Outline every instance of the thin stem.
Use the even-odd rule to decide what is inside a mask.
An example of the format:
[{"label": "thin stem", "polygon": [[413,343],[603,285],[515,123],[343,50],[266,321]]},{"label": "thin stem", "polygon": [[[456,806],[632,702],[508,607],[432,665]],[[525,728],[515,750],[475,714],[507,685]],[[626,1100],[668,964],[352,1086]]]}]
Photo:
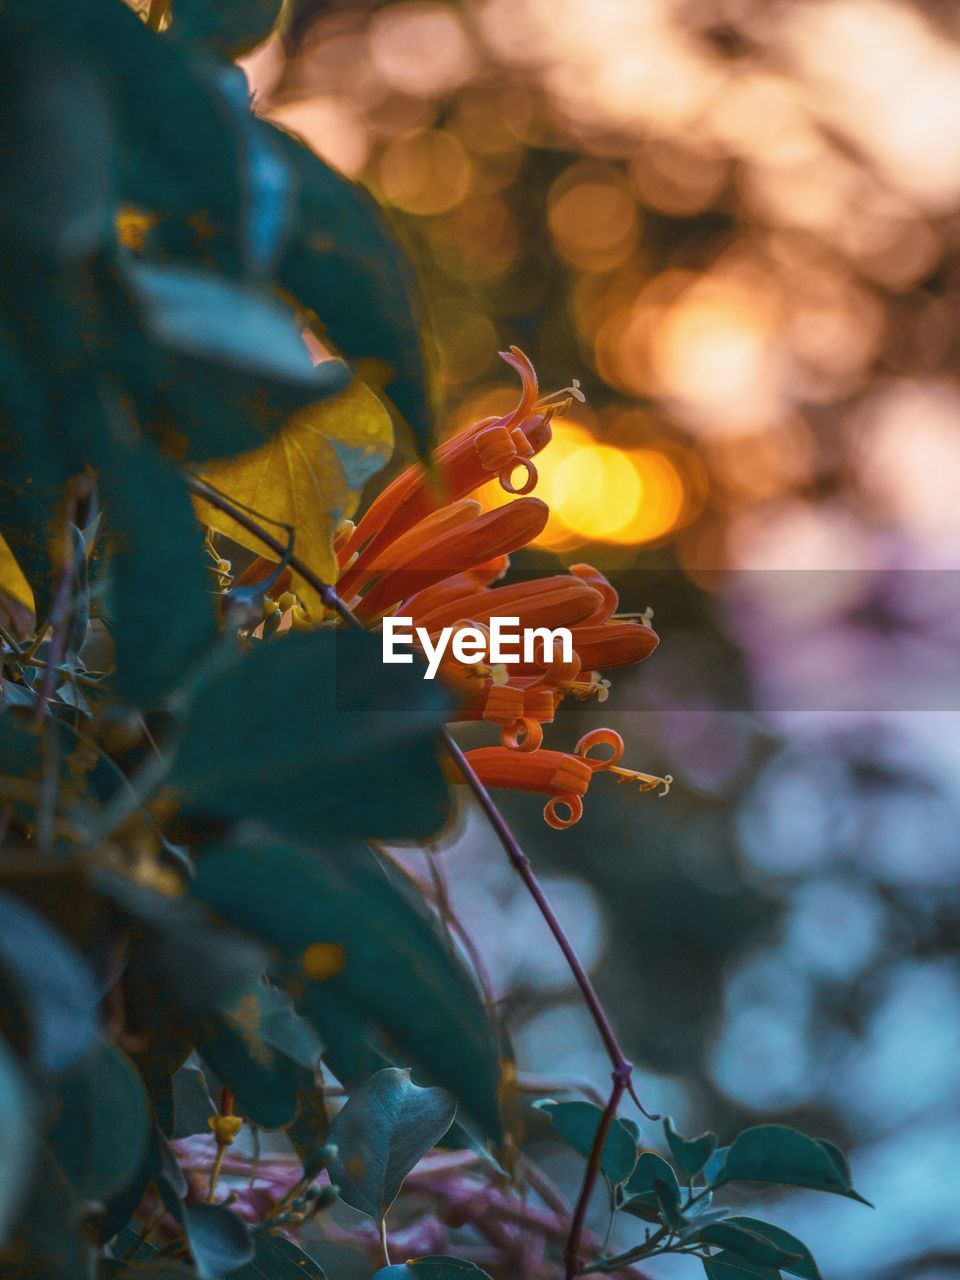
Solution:
[{"label": "thin stem", "polygon": [[[520,877],[554,937],[581,992],[605,1048],[612,1067],[612,1086],[597,1132],[574,1213],[565,1251],[565,1280],[572,1280],[578,1271],[580,1246],[588,1203],[597,1177],[604,1142],[624,1092],[628,1092],[643,1113],[653,1119],[640,1102],[632,1083],[632,1066],[621,1047],[605,1010],[584,967],[558,919],[538,880],[530,862],[497,806],[448,728],[440,729],[440,739],[475,798],[515,870]],[[289,566],[317,592],[325,605],[352,626],[365,629],[351,609],[340,598],[335,588],[321,579],[285,545],[226,497],[195,478],[188,478],[187,483],[193,492],[233,519],[279,557],[286,555]]]},{"label": "thin stem", "polygon": [[625,1072],[614,1068],[610,1094],[599,1121],[578,1198],[574,1210],[570,1230],[564,1250],[565,1280],[572,1280],[580,1271],[580,1246],[588,1208],[600,1168],[600,1162],[604,1145],[629,1080],[630,1068],[628,1064]]},{"label": "thin stem", "polygon": [[383,1260],[386,1267],[392,1266],[389,1250],[386,1221],[385,1214],[379,1221],[380,1242]]}]

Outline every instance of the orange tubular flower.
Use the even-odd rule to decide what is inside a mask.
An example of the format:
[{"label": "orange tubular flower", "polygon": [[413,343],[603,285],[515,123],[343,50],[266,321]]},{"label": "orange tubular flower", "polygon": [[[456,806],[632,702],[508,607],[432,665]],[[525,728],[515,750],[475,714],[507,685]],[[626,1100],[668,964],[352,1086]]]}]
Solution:
[{"label": "orange tubular flower", "polygon": [[[548,405],[534,413],[539,389],[532,363],[517,347],[500,356],[520,374],[522,387],[519,402],[511,414],[475,423],[463,429],[436,449],[430,471],[416,463],[400,475],[374,502],[338,551],[343,571],[341,578],[343,592],[350,592],[372,556],[443,505],[460,500],[493,479],[499,479],[504,490],[523,496],[533,489],[538,478],[532,459],[551,439],[550,419],[557,407]],[[517,488],[511,479],[519,466],[527,473],[524,482]]]},{"label": "orange tubular flower", "polygon": [[602,603],[595,613],[584,620],[584,625],[594,625],[605,623],[615,612],[619,603],[618,593],[602,573],[590,565],[584,564],[570,565],[569,572],[598,591],[602,598]]},{"label": "orange tubular flower", "polygon": [[354,606],[358,617],[368,621],[378,618],[412,593],[499,555],[513,551],[533,540],[544,529],[550,510],[544,502],[534,498],[520,498],[511,503],[446,529],[422,542],[415,537],[408,546],[409,555],[404,566],[385,573]]},{"label": "orange tubular flower", "polygon": [[491,616],[518,617],[520,628],[571,626],[592,614],[600,605],[602,598],[596,590],[575,578],[563,574],[501,587],[478,590],[423,611],[419,593],[405,602],[405,609],[414,619],[416,625],[422,626],[432,633],[463,618],[485,624]]},{"label": "orange tubular flower", "polygon": [[[599,771],[665,794],[673,780],[622,768],[623,740],[611,729],[598,729],[582,737],[572,752],[543,749],[543,725],[552,722],[563,696],[605,698],[609,685],[600,672],[645,660],[660,641],[648,625],[618,616],[618,592],[600,571],[587,564],[572,564],[568,573],[494,587],[509,567],[509,554],[537,538],[550,516],[546,503],[526,495],[538,479],[531,458],[550,441],[550,419],[566,396],[580,397],[578,385],[540,401],[536,375],[528,359],[514,347],[501,357],[521,375],[521,396],[512,413],[471,425],[437,448],[432,466],[412,465],[377,498],[355,528],[347,522],[336,534],[334,547],[341,570],[336,589],[363,622],[373,624],[397,607],[434,638],[444,627],[472,626],[484,631],[493,617],[516,618],[520,629],[569,627],[574,647],[571,660],[467,664],[445,654],[438,673],[458,698],[457,720],[488,723],[499,728],[500,745],[470,750],[466,756],[483,784],[545,794],[544,820],[558,831],[580,820],[591,778]],[[290,571],[259,558],[238,581],[263,584],[282,601],[291,581]],[[517,499],[485,513],[468,495],[496,478]],[[525,483],[515,488],[512,477],[519,466],[525,469]],[[464,780],[451,765],[453,781]]]},{"label": "orange tubular flower", "polygon": [[[662,788],[661,795],[666,795],[672,783],[672,776],[661,777],[622,768],[619,764],[625,748],[621,736],[611,729],[596,729],[579,740],[573,754],[540,750],[522,756],[502,746],[475,749],[466,753],[468,761],[484,785],[546,794],[551,797],[544,809],[545,822],[555,829],[564,829],[575,824],[583,814],[582,796],[586,795],[593,773],[606,772],[616,776],[618,781],[637,783],[642,792]],[[597,749],[609,748],[611,753],[603,758],[591,753]]]},{"label": "orange tubular flower", "polygon": [[[580,625],[571,628],[573,647],[582,672],[599,671],[636,664],[648,657],[659,644],[659,636],[650,628],[641,623],[612,621],[598,626]],[[511,667],[511,677],[532,678],[538,675],[552,683],[562,684],[564,680],[576,678],[577,671],[571,676],[557,671],[543,663],[522,663]]]}]

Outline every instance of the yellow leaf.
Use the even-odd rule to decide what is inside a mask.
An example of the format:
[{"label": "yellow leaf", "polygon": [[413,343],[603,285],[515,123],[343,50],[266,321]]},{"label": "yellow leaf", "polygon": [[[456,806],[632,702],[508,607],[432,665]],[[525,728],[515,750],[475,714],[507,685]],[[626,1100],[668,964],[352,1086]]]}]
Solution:
[{"label": "yellow leaf", "polygon": [[17,561],[5,540],[0,534],[0,591],[32,612],[34,608],[34,598],[32,590]]},{"label": "yellow leaf", "polygon": [[[327,583],[336,581],[336,564],[332,548],[333,533],[340,521],[353,515],[365,482],[385,465],[393,451],[393,430],[388,412],[376,395],[360,381],[354,381],[339,397],[309,405],[292,416],[274,439],[247,454],[203,466],[200,473],[222,492],[263,516],[292,526],[295,531],[294,553]],[[201,521],[260,554],[264,547],[229,517],[199,499],[196,504]],[[318,594],[295,574],[295,590],[315,619],[321,615],[323,607]]]}]

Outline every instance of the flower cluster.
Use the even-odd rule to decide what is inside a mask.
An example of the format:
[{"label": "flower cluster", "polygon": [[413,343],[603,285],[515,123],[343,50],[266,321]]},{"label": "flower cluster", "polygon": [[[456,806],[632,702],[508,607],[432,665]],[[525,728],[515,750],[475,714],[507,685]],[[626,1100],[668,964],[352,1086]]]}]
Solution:
[{"label": "flower cluster", "polygon": [[[492,617],[518,618],[521,629],[565,627],[572,631],[572,661],[520,661],[497,665],[460,663],[451,654],[444,658],[439,675],[458,696],[457,720],[487,722],[499,729],[499,744],[466,753],[483,784],[547,794],[544,816],[558,830],[578,822],[591,777],[601,770],[646,789],[668,789],[671,780],[622,768],[623,739],[606,728],[584,736],[571,753],[543,749],[543,732],[564,697],[606,699],[609,682],[602,672],[643,661],[658,644],[658,636],[645,621],[618,615],[618,594],[602,573],[588,564],[573,564],[567,573],[502,585],[512,553],[535,540],[550,516],[547,504],[530,494],[539,479],[534,457],[551,443],[551,419],[581,395],[577,385],[541,399],[536,373],[529,359],[516,347],[500,355],[521,377],[521,396],[511,413],[470,424],[439,446],[428,464],[412,464],[380,494],[357,524],[346,521],[337,533],[338,593],[362,622],[375,627],[386,614],[401,613],[433,638],[445,627],[474,627],[483,632]],[[513,499],[486,512],[472,494],[495,480]],[[277,575],[270,592],[289,603],[290,574]],[[241,581],[254,582],[276,568],[260,560]]]}]

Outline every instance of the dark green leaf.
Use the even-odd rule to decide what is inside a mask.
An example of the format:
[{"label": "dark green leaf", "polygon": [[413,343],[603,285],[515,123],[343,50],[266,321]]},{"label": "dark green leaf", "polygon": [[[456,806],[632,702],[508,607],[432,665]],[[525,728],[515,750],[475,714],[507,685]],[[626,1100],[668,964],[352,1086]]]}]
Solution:
[{"label": "dark green leaf", "polygon": [[286,1130],[286,1135],[300,1159],[305,1177],[312,1179],[326,1166],[328,1156],[327,1145],[330,1121],[322,1085],[316,1085],[311,1089],[299,1092],[297,1114]]},{"label": "dark green leaf", "polygon": [[119,908],[136,926],[128,975],[134,975],[142,988],[150,990],[158,1013],[164,1016],[172,1005],[188,1019],[220,1008],[256,982],[269,960],[266,950],[247,936],[224,928],[198,903],[184,896],[172,897],[150,889],[114,872],[99,871],[91,878],[99,893]]},{"label": "dark green leaf", "polygon": [[102,1263],[98,1275],[102,1277],[108,1277],[112,1280],[136,1280],[141,1276],[149,1280],[196,1280],[197,1274],[193,1267],[186,1264],[168,1260],[144,1261],[139,1260],[129,1261],[125,1260],[117,1261],[107,1259]]},{"label": "dark green leaf", "polygon": [[265,988],[262,999],[261,1036],[266,1043],[284,1054],[312,1074],[317,1071],[323,1049],[322,1042],[311,1024],[298,1014],[288,993],[273,986]]},{"label": "dark green leaf", "polygon": [[69,456],[48,429],[45,420],[49,407],[40,374],[30,366],[13,335],[0,323],[0,410],[5,426],[0,435],[0,530],[32,589],[39,621],[46,619],[53,597],[51,552],[55,539],[63,534],[63,518],[59,511],[63,488],[71,472]]},{"label": "dark green leaf", "polygon": [[118,1192],[137,1174],[146,1153],[149,1128],[147,1096],[139,1075],[126,1057],[108,1041],[100,1039],[85,1063],[62,1082],[58,1091],[57,1111],[47,1139],[66,1178],[80,1198],[102,1200]]},{"label": "dark green leaf", "polygon": [[[9,1251],[3,1254],[3,1274],[29,1280],[60,1280],[65,1277],[88,1277],[95,1267],[94,1247],[80,1227],[82,1206],[65,1178],[57,1160],[44,1146],[33,1141],[31,1153],[36,1159],[33,1184],[10,1241]],[[4,1150],[4,1159],[10,1158]]]},{"label": "dark green leaf", "polygon": [[708,1280],[781,1280],[780,1272],[776,1269],[749,1262],[734,1253],[724,1251],[702,1261]]},{"label": "dark green leaf", "polygon": [[142,1261],[155,1259],[159,1252],[155,1246],[147,1241],[135,1230],[130,1225],[124,1225],[110,1245],[110,1251],[117,1260],[126,1261],[137,1259]]},{"label": "dark green leaf", "polygon": [[0,49],[0,71],[4,88],[0,118],[4,145],[0,153],[0,187],[5,195],[0,203],[0,232],[6,242],[62,257],[83,257],[100,247],[112,231],[111,169],[112,129],[109,104],[103,86],[92,67],[59,46],[48,31],[42,35],[9,29],[4,21]]},{"label": "dark green leaf", "polygon": [[276,146],[299,180],[299,194],[294,231],[279,264],[279,278],[284,287],[307,308],[314,311],[339,351],[349,360],[372,359],[385,362],[391,372],[383,388],[412,427],[422,449],[427,447],[435,430],[425,339],[425,317],[413,271],[384,215],[367,192],[316,157],[289,134],[275,130]]},{"label": "dark green leaf", "polygon": [[127,5],[120,3],[62,3],[58,0],[9,0],[3,10],[21,30],[36,30],[45,40],[54,35],[67,47],[81,50],[85,59],[102,70],[112,99],[113,118],[120,131],[120,170],[117,179],[122,196],[132,203],[219,229],[230,228],[243,199],[242,150],[235,128],[219,93],[173,42],[153,34]]},{"label": "dark green leaf", "polygon": [[[191,890],[223,918],[274,945],[285,958],[287,977],[301,1011],[317,1028],[327,1048],[336,1040],[343,1060],[331,1066],[349,1084],[372,1069],[363,1049],[364,1031],[375,1026],[389,1036],[392,1056],[422,1066],[430,1079],[451,1090],[491,1137],[499,1136],[499,1056],[476,986],[427,916],[386,877],[368,848],[347,843],[306,851],[248,827],[231,842],[203,851]],[[325,977],[314,966],[315,944],[329,967]]]},{"label": "dark green leaf", "polygon": [[331,1124],[328,1141],[338,1149],[330,1167],[330,1178],[344,1201],[378,1222],[385,1216],[407,1175],[448,1130],[456,1112],[456,1100],[442,1088],[422,1088],[413,1083],[408,1071],[386,1067],[353,1092]]},{"label": "dark green leaf", "polygon": [[0,1037],[0,1132],[3,1136],[3,1146],[0,1155],[0,1246],[6,1243],[11,1226],[15,1220],[29,1186],[34,1157],[34,1104],[26,1082],[12,1053]]},{"label": "dark green leaf", "polygon": [[801,1255],[775,1245],[764,1235],[757,1233],[742,1225],[742,1221],[734,1221],[729,1218],[700,1226],[694,1231],[684,1235],[684,1239],[694,1239],[702,1243],[721,1247],[750,1263],[778,1269],[792,1262],[801,1262]]},{"label": "dark green leaf", "polygon": [[210,1095],[205,1075],[199,1068],[187,1064],[173,1074],[173,1093],[174,1124],[171,1136],[175,1139],[185,1138],[199,1133],[206,1134],[210,1132],[208,1119],[217,1112]]},{"label": "dark green leaf", "polygon": [[299,1247],[282,1235],[270,1233],[258,1233],[256,1237],[256,1252],[254,1260],[242,1269],[231,1276],[231,1280],[325,1280],[324,1272],[314,1260]]},{"label": "dark green leaf", "polygon": [[817,1265],[809,1249],[796,1237],[781,1228],[767,1222],[750,1217],[737,1215],[728,1219],[728,1222],[745,1229],[767,1241],[785,1255],[793,1255],[793,1261],[779,1263],[781,1270],[804,1280],[821,1280]]},{"label": "dark green leaf", "polygon": [[708,1185],[712,1184],[724,1166],[729,1147],[718,1147],[709,1158],[706,1163],[703,1170],[703,1176],[704,1180]]},{"label": "dark green leaf", "polygon": [[196,1204],[183,1209],[183,1222],[190,1250],[200,1280],[218,1280],[252,1260],[254,1253],[254,1239],[246,1223],[226,1207],[210,1204]]},{"label": "dark green leaf", "polygon": [[671,1166],[658,1155],[652,1152],[642,1152],[636,1162],[635,1167],[624,1188],[625,1201],[622,1206],[624,1211],[650,1222],[658,1222],[661,1217],[661,1204],[656,1192],[658,1182],[667,1187],[679,1202],[680,1190],[675,1173]]},{"label": "dark green leaf", "polygon": [[447,1256],[430,1256],[383,1268],[376,1272],[371,1280],[490,1280],[488,1274],[472,1263]]},{"label": "dark green leaf", "polygon": [[717,1136],[709,1131],[695,1138],[684,1138],[675,1131],[670,1117],[666,1117],[663,1123],[665,1135],[671,1152],[679,1167],[687,1177],[692,1179],[700,1172],[717,1147]]},{"label": "dark green leaf", "polygon": [[117,669],[112,684],[120,696],[140,707],[156,707],[181,684],[212,645],[215,634],[214,606],[203,558],[203,541],[182,479],[147,440],[120,435],[101,450],[100,472],[111,545],[112,604],[110,612],[116,648]]},{"label": "dark green leaf", "polygon": [[[561,1138],[586,1158],[589,1158],[603,1111],[594,1104],[583,1101],[558,1102],[547,1100],[535,1104],[537,1108],[547,1114]],[[636,1164],[638,1156],[636,1141],[624,1123],[615,1117],[608,1130],[600,1160],[600,1168],[614,1186],[628,1179]]]},{"label": "dark green leaf", "polygon": [[169,780],[174,799],[190,811],[226,818],[262,819],[275,829],[306,839],[343,833],[384,838],[421,838],[435,832],[446,816],[450,798],[437,761],[434,733],[450,706],[438,684],[421,680],[417,667],[383,666],[379,637],[362,633],[321,631],[286,635],[237,655],[203,684],[190,711],[189,726],[175,758]]},{"label": "dark green leaf", "polygon": [[88,1052],[98,1027],[100,996],[89,968],[72,943],[26,903],[7,893],[0,894],[0,976],[5,993],[4,1022],[15,1034],[23,1030],[32,1062],[43,1071],[57,1074],[73,1068]]},{"label": "dark green leaf", "polygon": [[268,989],[261,985],[251,988],[220,1016],[207,1018],[197,1027],[196,1038],[198,1052],[221,1082],[229,1087],[235,1095],[237,1112],[262,1128],[275,1129],[287,1125],[296,1115],[298,1091],[311,1088],[313,1081],[312,1074],[266,1042],[262,1033],[263,1020],[270,1000]]},{"label": "dark green leaf", "polygon": [[199,462],[252,449],[274,436],[288,416],[306,404],[338,394],[352,379],[344,363],[332,359],[314,365],[301,336],[296,317],[269,291],[197,268],[150,263],[133,259],[127,263],[126,274],[148,330],[168,361],[161,390],[176,413],[175,431],[183,438],[182,453]]},{"label": "dark green leaf", "polygon": [[279,12],[279,0],[175,0],[172,13],[171,33],[175,38],[191,42],[197,42],[228,58],[234,58],[252,49],[270,34]]},{"label": "dark green leaf", "polygon": [[761,1125],[746,1130],[739,1135],[729,1149],[722,1167],[712,1180],[714,1187],[737,1181],[772,1183],[809,1188],[862,1200],[850,1185],[848,1169],[837,1162],[836,1150],[827,1150],[821,1143],[789,1127],[780,1125]]}]

